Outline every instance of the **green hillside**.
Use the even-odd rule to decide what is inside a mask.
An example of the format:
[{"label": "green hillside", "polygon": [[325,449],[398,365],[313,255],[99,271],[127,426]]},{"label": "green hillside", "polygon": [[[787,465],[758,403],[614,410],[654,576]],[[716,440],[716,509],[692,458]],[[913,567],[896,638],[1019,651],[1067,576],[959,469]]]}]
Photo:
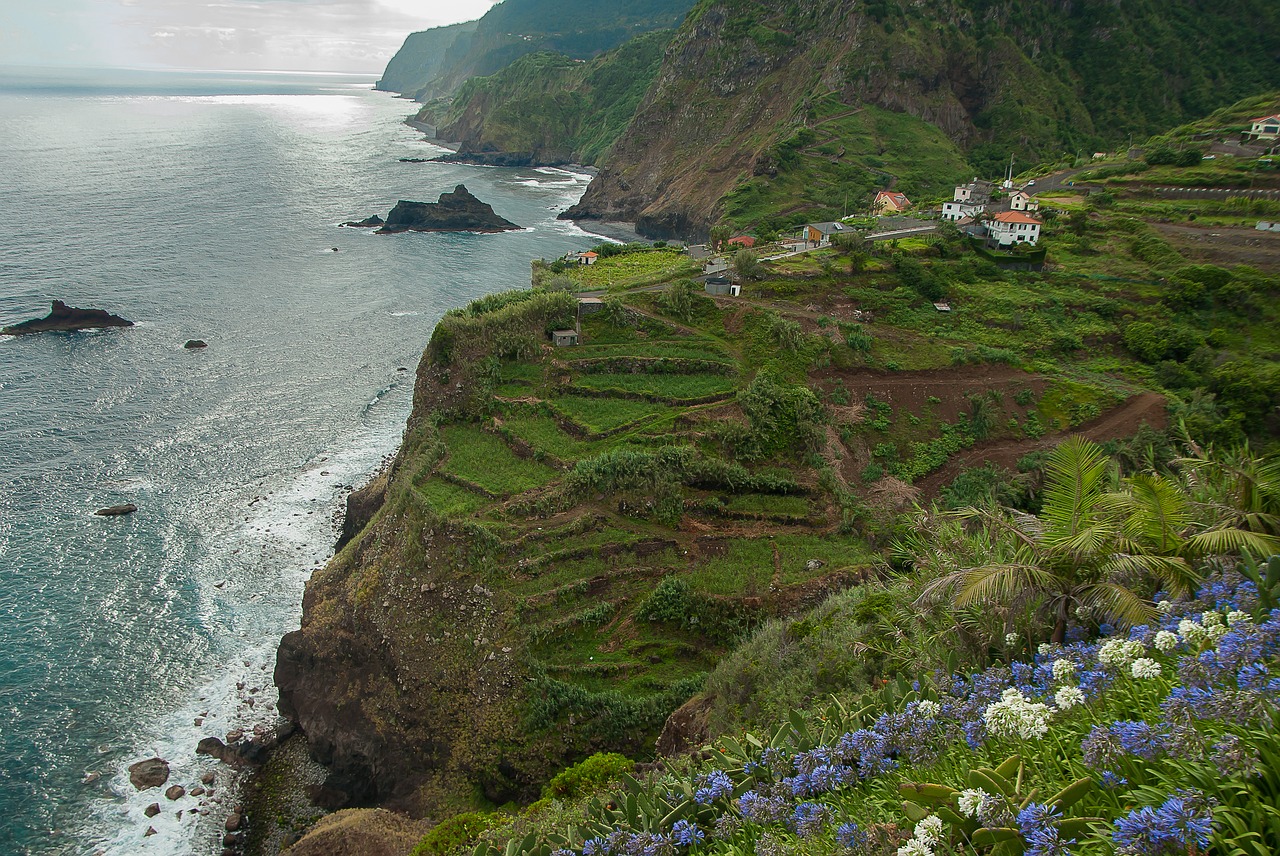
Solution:
[{"label": "green hillside", "polygon": [[[755,3],[750,0],[705,0],[697,5],[674,38],[655,83],[597,179],[568,217],[633,220],[649,235],[678,237],[699,234],[725,215],[746,226],[759,211],[803,205],[831,209],[829,184],[840,183],[866,197],[869,167],[881,186],[927,195],[951,181],[956,171],[921,175],[877,165],[868,158],[908,160],[918,148],[930,159],[942,138],[954,147],[940,168],[966,163],[972,174],[999,175],[1013,156],[1018,171],[1037,163],[1111,149],[1272,87],[1280,72],[1275,33],[1280,29],[1280,10],[1261,0],[1211,7],[1185,0],[1165,4],[1142,0],[1069,4],[999,0],[948,0],[913,6],[891,0],[816,5]],[[869,153],[866,120],[833,118],[866,108],[901,114],[921,124],[899,127],[900,133],[873,132],[877,150]],[[830,167],[820,170],[812,157],[788,157],[807,146],[817,134]]]},{"label": "green hillside", "polygon": [[558,53],[537,53],[522,57],[496,75],[469,79],[459,90],[436,132],[441,138],[460,142],[461,154],[503,153],[505,162],[521,161],[541,165],[568,163],[597,164],[630,121],[657,70],[671,33],[664,31],[638,36],[617,49],[585,62]]}]

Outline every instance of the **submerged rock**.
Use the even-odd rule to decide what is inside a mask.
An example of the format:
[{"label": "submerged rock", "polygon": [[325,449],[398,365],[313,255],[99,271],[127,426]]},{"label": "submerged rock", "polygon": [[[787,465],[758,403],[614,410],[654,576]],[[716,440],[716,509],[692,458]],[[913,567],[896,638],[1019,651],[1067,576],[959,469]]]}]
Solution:
[{"label": "submerged rock", "polygon": [[378,230],[379,235],[409,231],[466,231],[492,233],[521,229],[521,227],[497,215],[490,205],[479,200],[460,184],[451,192],[441,194],[437,203],[424,203],[401,200],[391,211],[383,227]]},{"label": "submerged rock", "polygon": [[86,309],[71,307],[59,300],[53,300],[50,314],[43,318],[33,319],[0,329],[0,335],[19,335],[55,331],[72,331],[111,327],[131,327],[134,323],[121,317],[99,309]]},{"label": "submerged rock", "polygon": [[138,507],[132,503],[126,503],[100,509],[95,512],[95,516],[119,516],[131,514],[137,511]]},{"label": "submerged rock", "polygon": [[140,791],[163,785],[169,778],[170,770],[167,762],[159,758],[152,758],[134,763],[128,767],[130,781],[136,789]]}]

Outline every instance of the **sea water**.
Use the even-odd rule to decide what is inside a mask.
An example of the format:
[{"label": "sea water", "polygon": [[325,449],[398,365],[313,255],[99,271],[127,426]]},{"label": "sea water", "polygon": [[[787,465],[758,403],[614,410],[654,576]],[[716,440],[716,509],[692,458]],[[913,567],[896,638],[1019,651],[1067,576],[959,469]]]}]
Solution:
[{"label": "sea water", "polygon": [[[0,853],[197,853],[213,851],[232,782],[226,769],[193,753],[199,738],[274,721],[276,696],[271,678],[278,638],[298,625],[304,581],[330,555],[342,499],[395,450],[411,406],[414,368],[440,314],[489,292],[528,286],[530,260],[584,248],[598,241],[554,216],[581,196],[588,177],[568,172],[399,162],[442,152],[401,122],[414,105],[370,90],[372,79],[310,75],[8,71],[0,76],[0,326],[47,314],[50,299],[116,312],[137,323],[134,328],[0,338]],[[388,210],[398,199],[429,201],[460,183],[525,230],[501,234],[375,234],[337,224]],[[140,794],[129,784],[126,765],[158,754],[172,763],[170,783],[192,788],[208,770],[220,770],[212,814],[194,814],[199,799],[167,800],[155,789]],[[139,506],[134,515],[107,519],[92,512],[125,501]],[[204,339],[206,349],[184,350],[187,339]],[[158,800],[162,813],[150,819],[142,811]]]}]

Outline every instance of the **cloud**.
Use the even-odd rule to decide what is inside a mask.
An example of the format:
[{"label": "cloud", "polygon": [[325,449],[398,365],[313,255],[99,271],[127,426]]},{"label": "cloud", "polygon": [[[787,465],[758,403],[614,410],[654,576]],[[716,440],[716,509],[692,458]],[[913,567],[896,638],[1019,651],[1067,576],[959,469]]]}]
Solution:
[{"label": "cloud", "polygon": [[[493,0],[35,0],[22,4],[0,0],[0,43],[27,42],[29,52],[47,62],[62,56],[69,62],[86,62],[84,58],[69,58],[73,42],[95,62],[118,65],[166,65],[201,68],[280,69],[380,72],[410,32],[481,17],[493,4]],[[9,61],[31,62],[19,53]],[[20,7],[14,13],[4,7]]]}]

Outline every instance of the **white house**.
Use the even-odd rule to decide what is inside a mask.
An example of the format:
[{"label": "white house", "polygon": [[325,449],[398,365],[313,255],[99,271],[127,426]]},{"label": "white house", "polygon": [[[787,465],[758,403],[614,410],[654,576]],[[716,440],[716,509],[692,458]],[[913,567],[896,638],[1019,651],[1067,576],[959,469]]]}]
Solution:
[{"label": "white house", "polygon": [[1010,209],[1014,211],[1037,211],[1039,206],[1037,201],[1028,193],[1024,189],[1019,189],[1010,194],[1009,199]]},{"label": "white house", "polygon": [[1280,137],[1280,113],[1267,116],[1251,119],[1251,129],[1247,135],[1256,140],[1275,140]]},{"label": "white house", "polygon": [[576,252],[567,254],[565,258],[567,262],[583,265],[590,265],[595,263],[598,258],[598,254],[592,251]]},{"label": "white house", "polygon": [[1008,211],[994,215],[987,223],[990,239],[1001,246],[1009,246],[1024,243],[1034,246],[1038,241],[1042,224],[1038,219],[1020,211]]},{"label": "white house", "polygon": [[969,184],[955,187],[953,201],[943,203],[941,218],[947,220],[958,221],[967,217],[976,218],[984,212],[990,201],[994,186],[992,182],[980,180],[975,177]]}]

